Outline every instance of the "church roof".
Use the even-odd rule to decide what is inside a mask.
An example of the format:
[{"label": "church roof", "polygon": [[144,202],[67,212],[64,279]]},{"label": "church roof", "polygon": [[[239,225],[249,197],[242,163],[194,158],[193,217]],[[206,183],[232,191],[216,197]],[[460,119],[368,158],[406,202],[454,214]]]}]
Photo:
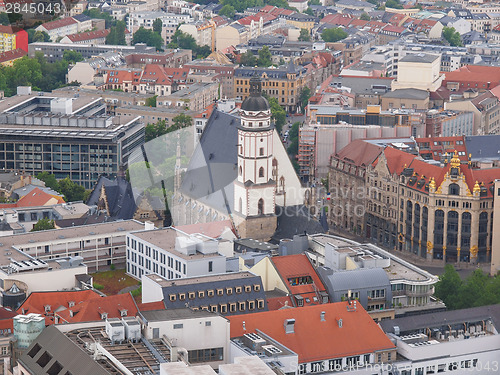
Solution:
[{"label": "church roof", "polygon": [[99,178],[90,196],[87,203],[89,206],[98,204],[102,186],[104,188],[109,208],[108,215],[114,219],[132,219],[136,210],[136,205],[131,186],[129,182],[122,178],[111,180],[103,176]]},{"label": "church roof", "polygon": [[269,103],[266,98],[262,97],[262,85],[260,77],[256,74],[250,79],[250,95],[245,99],[241,105],[241,109],[247,111],[259,112],[260,111],[266,111],[270,109]]}]

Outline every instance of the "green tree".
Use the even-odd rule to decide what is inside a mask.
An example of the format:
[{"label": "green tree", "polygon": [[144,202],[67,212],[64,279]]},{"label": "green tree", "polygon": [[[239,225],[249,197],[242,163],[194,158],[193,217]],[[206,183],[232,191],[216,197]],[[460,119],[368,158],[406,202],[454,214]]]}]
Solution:
[{"label": "green tree", "polygon": [[106,37],[106,41],[104,42],[108,45],[126,45],[125,31],[126,29],[125,21],[117,21],[115,25],[110,28],[110,32],[109,33]]},{"label": "green tree", "polygon": [[273,97],[268,97],[265,93],[264,95],[267,99],[270,105],[271,113],[271,117],[274,122],[276,130],[280,133],[281,133],[283,127],[286,122],[286,113],[284,109],[279,105],[278,100],[277,98]]},{"label": "green tree", "polygon": [[167,128],[165,120],[158,120],[158,122],[156,123],[149,123],[145,128],[145,141],[147,142],[158,137],[167,133]]},{"label": "green tree", "polygon": [[162,21],[160,18],[158,18],[154,20],[152,25],[153,29],[154,32],[160,35],[161,35],[163,26]]},{"label": "green tree", "polygon": [[172,131],[184,128],[191,126],[193,121],[191,117],[188,115],[182,113],[173,118],[173,125],[170,126],[167,130],[167,132],[172,132]]},{"label": "green tree", "polygon": [[361,20],[370,21],[371,19],[371,17],[365,12],[363,12],[360,17]]},{"label": "green tree", "polygon": [[110,28],[115,22],[111,15],[108,13],[99,11],[98,9],[94,8],[92,9],[86,10],[82,13],[92,18],[103,19],[105,20],[105,26],[106,28]]},{"label": "green tree", "polygon": [[311,39],[311,37],[309,31],[306,29],[302,28],[300,31],[300,34],[298,40],[301,41],[310,41]]},{"label": "green tree", "polygon": [[42,172],[37,175],[36,174],[36,178],[44,182],[46,187],[47,187],[55,191],[59,191],[59,184],[57,180],[54,175],[47,172]]},{"label": "green tree", "polygon": [[235,16],[236,11],[234,7],[231,5],[227,4],[223,6],[219,12],[220,17],[221,16],[225,16],[231,19]]},{"label": "green tree", "polygon": [[164,45],[164,41],[160,35],[152,31],[141,26],[134,34],[132,44],[143,43],[148,44],[146,45],[154,47],[158,50],[162,50]]},{"label": "green tree", "polygon": [[444,27],[442,31],[442,35],[448,42],[451,46],[462,46],[462,43],[460,34],[456,30],[454,27]]},{"label": "green tree", "polygon": [[79,52],[78,52],[71,50],[65,50],[63,54],[63,59],[71,63],[75,63],[83,60],[82,54]]},{"label": "green tree", "polygon": [[150,107],[156,107],[156,103],[157,95],[154,96],[149,98],[147,98],[145,102],[145,106]]},{"label": "green tree", "polygon": [[0,15],[0,24],[6,26],[10,25],[10,21],[7,13],[3,12],[1,12]]},{"label": "green tree", "polygon": [[313,12],[312,8],[308,7],[304,12],[306,14],[311,15],[309,16],[314,16],[314,10]]},{"label": "green tree", "polygon": [[257,64],[257,59],[253,54],[251,51],[248,51],[241,55],[240,60],[240,64],[244,66],[256,66]]},{"label": "green tree", "polygon": [[33,232],[47,230],[55,229],[55,225],[54,220],[50,220],[47,218],[42,218],[44,219],[39,219],[33,226],[32,230],[30,231]]},{"label": "green tree", "polygon": [[387,0],[385,4],[385,7],[388,8],[399,9],[403,9],[403,7],[400,3],[399,0]]},{"label": "green tree", "polygon": [[321,34],[322,39],[326,42],[336,42],[343,39],[347,37],[348,35],[344,30],[338,27],[334,27],[336,28],[325,29]]},{"label": "green tree", "polygon": [[448,308],[452,310],[455,309],[460,308],[461,304],[459,293],[462,287],[463,283],[458,273],[452,265],[448,264],[444,268],[444,273],[439,277],[439,281],[435,284],[435,296],[442,300]]},{"label": "green tree", "polygon": [[263,67],[269,67],[272,63],[272,56],[270,52],[269,47],[266,45],[259,50],[257,62],[258,66]]},{"label": "green tree", "polygon": [[308,102],[311,96],[311,92],[309,88],[310,87],[304,87],[301,91],[299,97],[299,102],[302,108],[301,108],[303,113],[305,113],[306,106],[308,105]]},{"label": "green tree", "polygon": [[68,177],[59,181],[60,192],[64,195],[66,202],[82,201],[84,200],[85,192],[85,188],[79,185],[74,182]]}]

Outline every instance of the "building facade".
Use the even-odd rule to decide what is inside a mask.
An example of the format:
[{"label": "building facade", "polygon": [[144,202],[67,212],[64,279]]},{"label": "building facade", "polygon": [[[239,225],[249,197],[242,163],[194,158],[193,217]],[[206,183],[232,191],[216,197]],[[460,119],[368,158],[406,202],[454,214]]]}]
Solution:
[{"label": "building facade", "polygon": [[[341,205],[337,200],[331,200],[330,219],[332,224],[356,233],[388,248],[398,250],[430,262],[441,263],[489,263],[491,259],[493,216],[493,181],[500,176],[500,169],[474,169],[466,155],[444,153],[442,163],[419,159],[416,154],[400,150],[389,146],[384,148],[361,143],[357,146],[364,148],[368,155],[366,160],[353,158],[353,149],[347,149],[333,157],[330,169],[330,188],[348,192],[349,199]],[[355,208],[350,215],[345,210],[347,202]],[[420,143],[420,151],[431,146]],[[332,212],[341,213],[336,216]]]}]

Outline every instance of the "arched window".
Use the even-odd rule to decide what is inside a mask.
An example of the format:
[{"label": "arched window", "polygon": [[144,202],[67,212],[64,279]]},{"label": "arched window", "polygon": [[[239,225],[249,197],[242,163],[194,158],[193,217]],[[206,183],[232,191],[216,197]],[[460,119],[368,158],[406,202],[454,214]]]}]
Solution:
[{"label": "arched window", "polygon": [[264,177],[264,169],[265,168],[261,167],[259,169],[259,177]]},{"label": "arched window", "polygon": [[285,187],[285,180],[284,176],[281,176],[280,180],[279,181],[279,191],[282,192],[284,191]]},{"label": "arched window", "polygon": [[242,168],[240,165],[239,170],[239,174],[241,177],[242,173]]},{"label": "arched window", "polygon": [[460,186],[458,184],[454,183],[453,183],[449,185],[449,195],[460,195]]},{"label": "arched window", "polygon": [[264,210],[264,202],[262,198],[260,200],[259,198],[258,205],[258,214],[261,215],[263,214]]}]

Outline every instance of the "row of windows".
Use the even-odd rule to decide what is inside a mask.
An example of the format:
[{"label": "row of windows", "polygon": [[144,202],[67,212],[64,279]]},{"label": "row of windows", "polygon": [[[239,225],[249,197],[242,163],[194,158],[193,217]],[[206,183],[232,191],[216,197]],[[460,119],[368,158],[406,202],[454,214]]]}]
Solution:
[{"label": "row of windows", "polygon": [[[447,371],[455,371],[461,369],[468,369],[470,370],[461,370],[464,371],[471,371],[470,369],[476,368],[487,371],[494,370],[489,367],[493,367],[490,363],[486,362],[488,367],[483,369],[480,361],[478,364],[478,359],[474,359],[472,360],[465,360],[458,362],[452,362],[448,364],[442,364],[426,366],[424,371],[424,367],[420,367],[415,369],[413,373],[415,375],[419,375],[441,373]],[[412,375],[412,370],[402,370],[400,375]]]},{"label": "row of windows", "polygon": [[[197,292],[193,292],[173,294],[169,294],[169,299],[172,303],[178,299],[183,302],[186,298],[191,299],[195,299],[196,295],[200,298],[205,298],[205,294],[207,297],[214,297],[215,295],[220,296],[224,295],[224,288],[219,288],[215,290],[214,289],[210,289],[205,292],[205,290],[201,290]],[[252,292],[252,289],[257,292],[261,290],[261,287],[259,284],[252,285],[254,286],[247,285],[243,287],[241,286],[234,287],[235,294],[240,294],[243,292],[243,288],[246,293]],[[227,295],[233,295],[233,287],[227,287],[225,290]]]},{"label": "row of windows", "polygon": [[259,299],[255,300],[251,300],[234,302],[231,303],[213,304],[197,307],[192,307],[194,311],[201,310],[209,311],[215,313],[221,312],[221,314],[234,313],[239,312],[252,311],[256,309],[261,310],[265,308],[265,304],[263,299]]}]

